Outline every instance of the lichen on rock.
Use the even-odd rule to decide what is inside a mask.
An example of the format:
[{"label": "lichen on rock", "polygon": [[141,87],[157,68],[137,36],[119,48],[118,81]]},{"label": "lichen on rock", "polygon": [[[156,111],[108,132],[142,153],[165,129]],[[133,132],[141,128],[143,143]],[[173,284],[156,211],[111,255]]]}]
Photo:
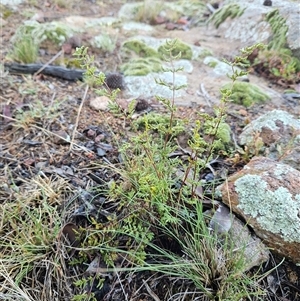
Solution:
[{"label": "lichen on rock", "polygon": [[268,187],[268,183],[264,181],[262,176],[247,174],[235,181],[235,189],[238,194],[239,200],[238,208],[242,209],[245,214],[257,219],[258,223],[266,230],[280,235],[287,241],[293,241],[300,242],[300,234],[299,230],[300,220],[298,216],[300,205],[300,194],[292,195],[286,187],[279,187],[274,190]]},{"label": "lichen on rock", "polygon": [[[285,111],[279,110],[274,110],[261,116],[246,126],[240,136],[240,143],[244,145],[250,143],[254,138],[254,133],[257,132],[261,133],[263,130],[268,129],[273,132],[285,133],[287,138],[289,131],[291,134],[292,128],[299,132],[300,128],[300,121],[293,117],[292,115]],[[286,131],[281,125],[288,128]],[[269,139],[263,143],[271,141]],[[279,135],[275,135],[279,137]]]}]

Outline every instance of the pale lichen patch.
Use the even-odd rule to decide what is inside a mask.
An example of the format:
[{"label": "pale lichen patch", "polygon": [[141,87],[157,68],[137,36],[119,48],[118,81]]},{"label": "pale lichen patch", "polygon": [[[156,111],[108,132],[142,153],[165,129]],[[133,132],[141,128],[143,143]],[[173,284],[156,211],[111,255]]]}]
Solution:
[{"label": "pale lichen patch", "polygon": [[276,179],[282,179],[282,176],[286,175],[294,170],[286,165],[277,165],[275,169],[273,171],[274,175],[278,178]]},{"label": "pale lichen patch", "polygon": [[285,241],[300,242],[300,219],[299,215],[300,205],[300,194],[293,195],[284,187],[280,187],[273,191],[268,188],[268,184],[264,181],[262,177],[257,175],[246,175],[235,181],[235,189],[239,197],[239,204],[238,206],[245,214],[255,218],[262,228],[275,234],[281,235]]}]

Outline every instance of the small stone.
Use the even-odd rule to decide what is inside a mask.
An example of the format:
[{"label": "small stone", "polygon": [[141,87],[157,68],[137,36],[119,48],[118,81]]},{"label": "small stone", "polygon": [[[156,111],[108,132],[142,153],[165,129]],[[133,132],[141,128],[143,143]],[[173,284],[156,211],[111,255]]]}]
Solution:
[{"label": "small stone", "polygon": [[119,98],[121,99],[116,99],[116,102],[119,107],[123,112],[127,112],[128,110],[128,108],[130,101],[126,100],[127,99]]},{"label": "small stone", "polygon": [[138,99],[137,100],[135,108],[135,111],[138,112],[149,110],[148,109],[150,105],[149,102],[145,99],[140,99],[142,98]]},{"label": "small stone", "polygon": [[82,40],[80,36],[79,35],[75,35],[71,37],[70,37],[67,42],[68,43],[71,45],[73,49],[76,49],[77,47],[81,47],[82,43]]},{"label": "small stone", "polygon": [[90,107],[96,110],[99,110],[104,111],[108,110],[108,106],[110,102],[110,99],[106,96],[100,96],[95,98],[90,101]]},{"label": "small stone", "polygon": [[272,6],[272,1],[270,0],[265,0],[263,3],[264,6]]}]

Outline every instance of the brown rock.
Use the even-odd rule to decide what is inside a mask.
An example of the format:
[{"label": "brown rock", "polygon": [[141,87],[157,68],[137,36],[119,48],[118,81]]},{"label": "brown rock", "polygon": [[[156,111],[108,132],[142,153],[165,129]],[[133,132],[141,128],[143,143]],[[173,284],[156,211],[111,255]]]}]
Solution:
[{"label": "brown rock", "polygon": [[255,157],[241,171],[228,178],[227,182],[217,188],[221,192],[223,202],[229,206],[235,213],[243,217],[247,223],[263,241],[266,245],[274,251],[283,256],[287,256],[295,262],[300,262],[300,172],[286,164],[280,163],[264,157]]}]

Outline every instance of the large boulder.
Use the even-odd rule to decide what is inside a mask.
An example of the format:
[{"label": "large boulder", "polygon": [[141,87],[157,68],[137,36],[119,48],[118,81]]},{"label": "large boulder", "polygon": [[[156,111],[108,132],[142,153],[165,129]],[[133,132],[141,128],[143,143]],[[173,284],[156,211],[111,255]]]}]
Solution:
[{"label": "large boulder", "polygon": [[229,177],[225,183],[218,187],[218,191],[221,193],[222,201],[230,207],[237,215],[241,216],[248,225],[252,227],[257,236],[261,238],[266,245],[274,251],[285,257],[288,257],[296,263],[300,263],[300,172],[285,164],[277,162],[265,157],[255,157],[240,171]]}]

